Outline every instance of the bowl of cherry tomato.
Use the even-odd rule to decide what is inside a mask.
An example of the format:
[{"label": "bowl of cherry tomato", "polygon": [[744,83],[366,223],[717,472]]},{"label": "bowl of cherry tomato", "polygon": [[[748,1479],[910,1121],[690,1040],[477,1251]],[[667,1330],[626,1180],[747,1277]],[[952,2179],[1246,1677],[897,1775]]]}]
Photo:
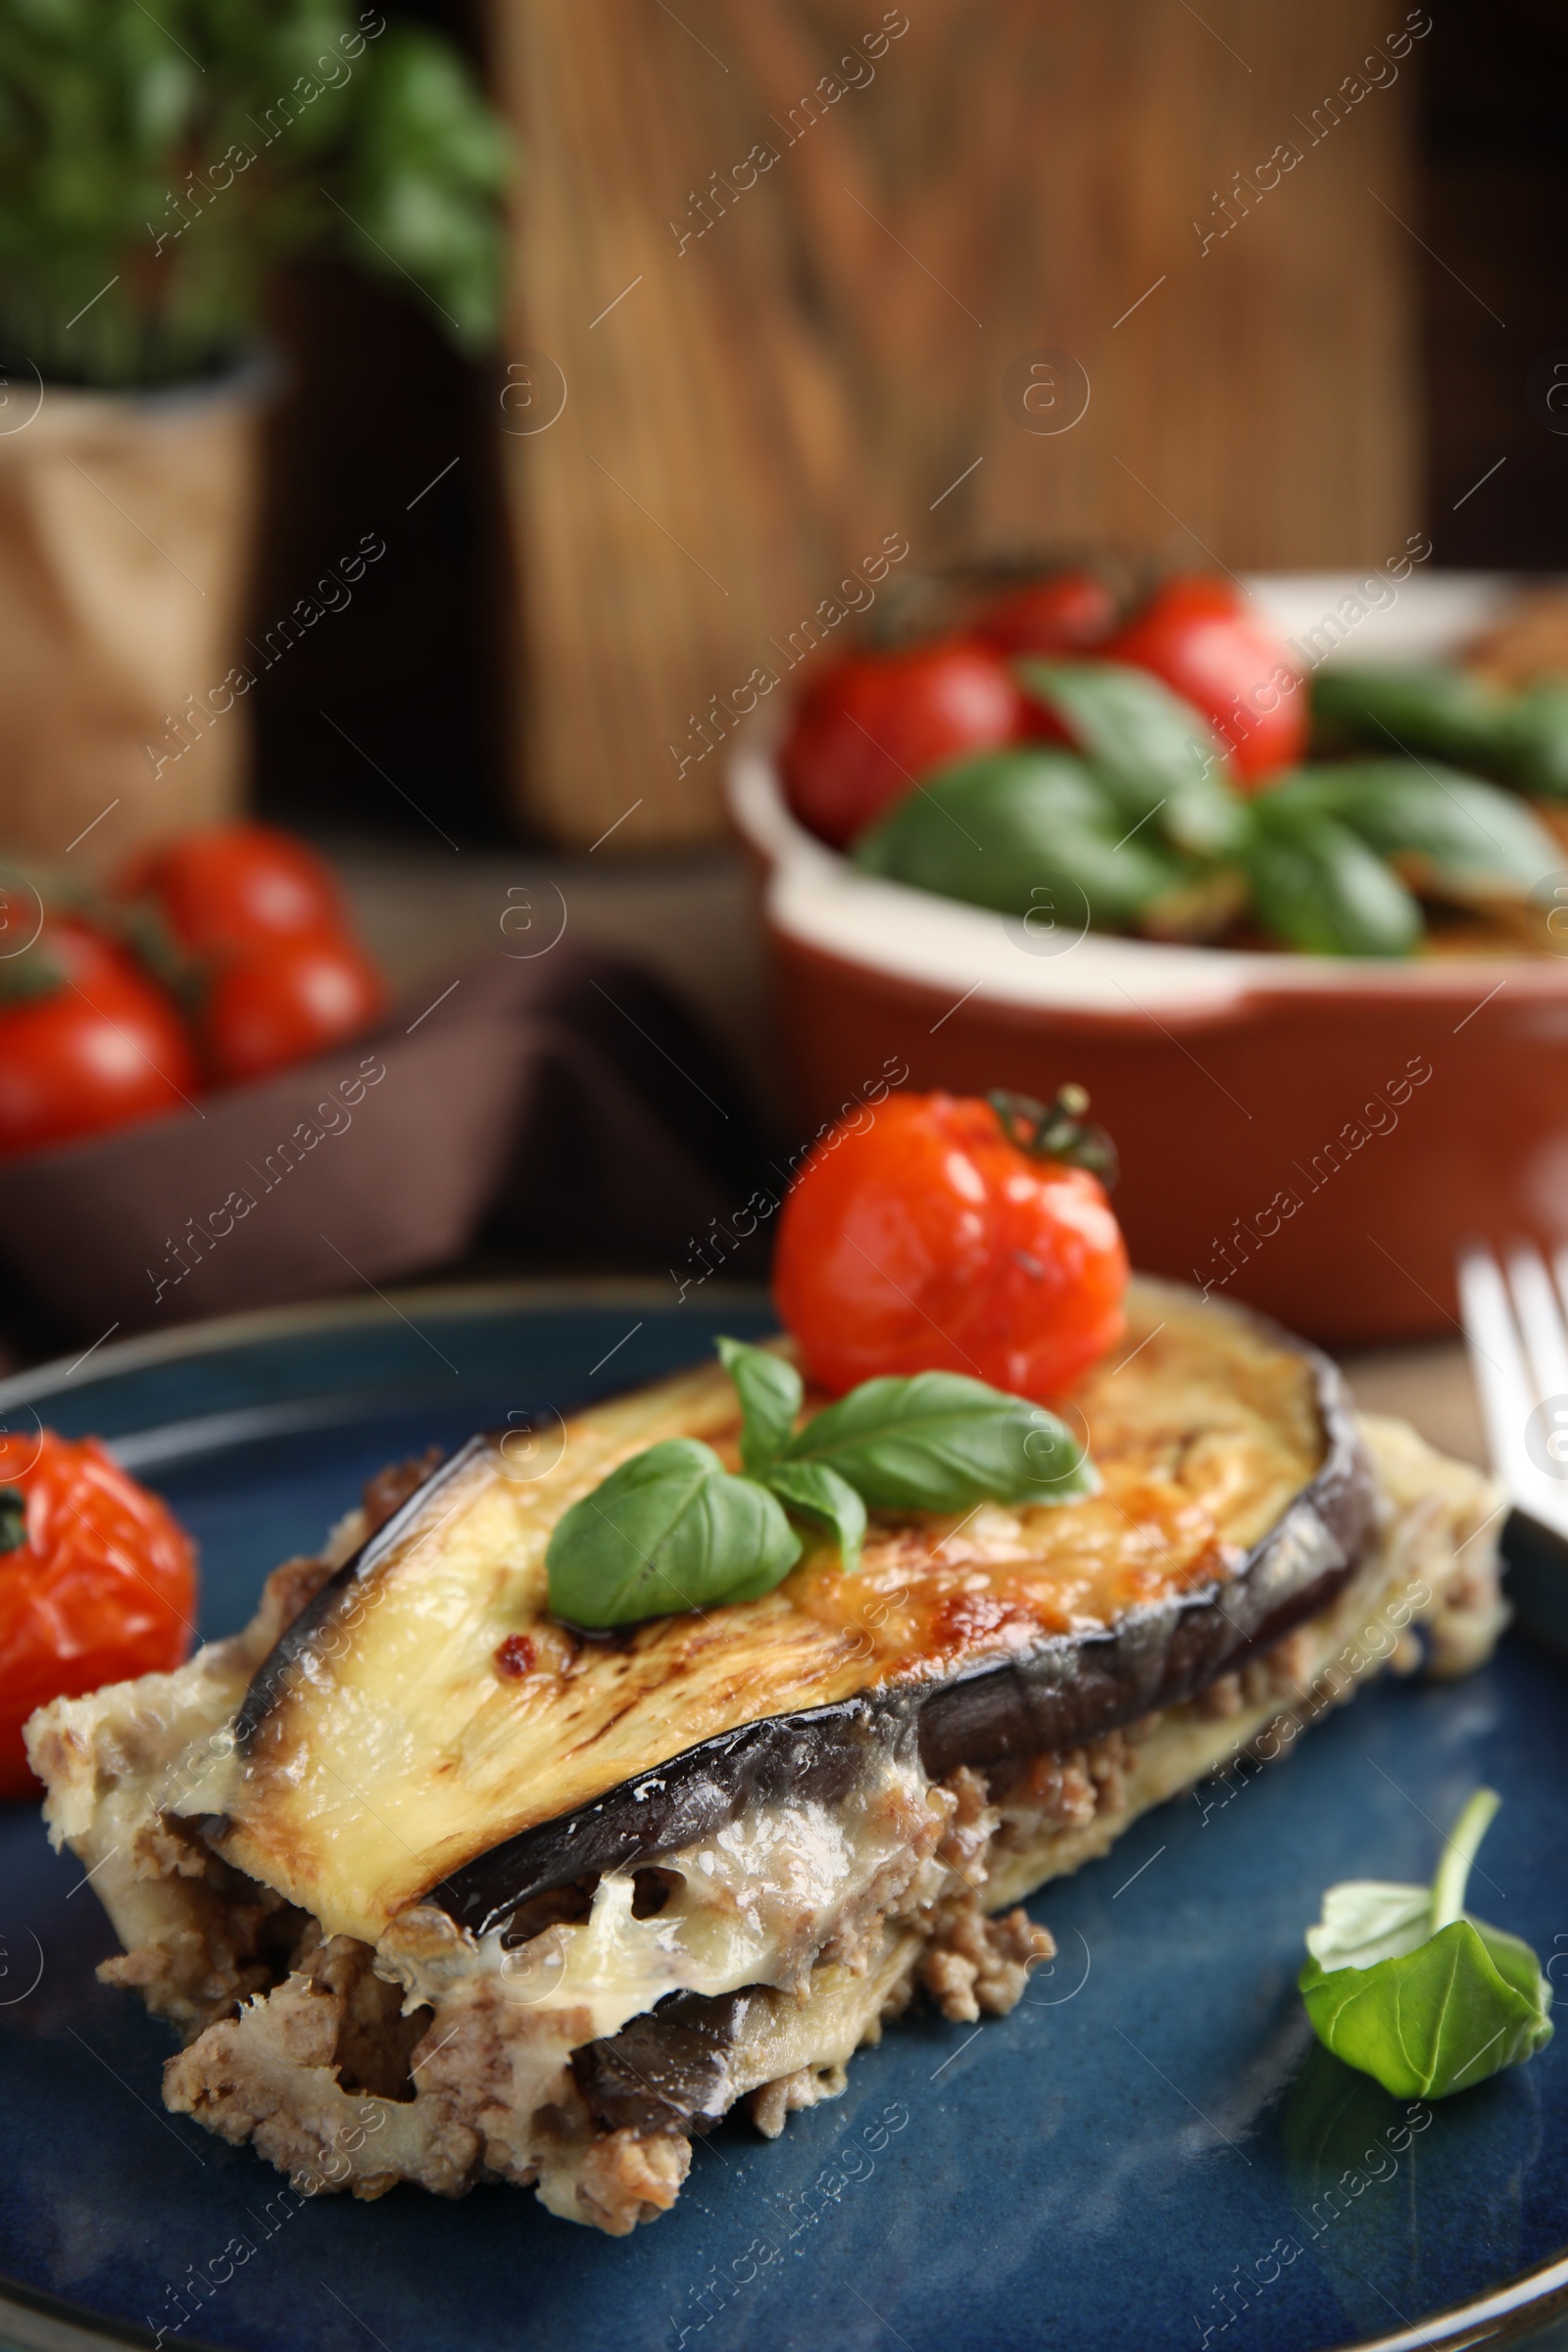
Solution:
[{"label": "bowl of cherry tomato", "polygon": [[335,877],[307,844],[269,826],[231,823],[186,835],[135,859],[104,894],[67,892],[46,878],[7,877],[4,883],[5,939],[0,951],[0,1166],[22,1155],[191,1107],[202,1094],[270,1075],[370,1029],[387,1006],[386,983],[354,933]]},{"label": "bowl of cherry tomato", "polygon": [[[964,583],[933,601],[939,626],[834,658],[736,744],[728,778],[731,815],[758,863],[786,1054],[800,1109],[813,1122],[835,1115],[893,1055],[916,1088],[1052,1099],[1064,1081],[1081,1082],[1127,1152],[1118,1211],[1137,1263],[1258,1306],[1323,1341],[1354,1345],[1453,1331],[1455,1253],[1466,1237],[1568,1242],[1568,616],[1542,669],[1544,627],[1512,629],[1508,584],[1475,575],[1422,575],[1420,548],[1374,575],[1254,579],[1181,574],[1129,590],[1086,567],[993,588]],[[1505,658],[1529,634],[1533,668]]]},{"label": "bowl of cherry tomato", "polygon": [[497,1040],[481,1022],[455,1038],[439,1013],[412,1036],[390,1024],[388,985],[358,936],[334,873],[304,841],[268,826],[240,822],[161,843],[97,891],[71,888],[46,873],[0,872],[0,1263],[59,1326],[91,1337],[281,1300],[439,1262],[462,1245],[506,1131],[505,1087],[486,1074]]}]

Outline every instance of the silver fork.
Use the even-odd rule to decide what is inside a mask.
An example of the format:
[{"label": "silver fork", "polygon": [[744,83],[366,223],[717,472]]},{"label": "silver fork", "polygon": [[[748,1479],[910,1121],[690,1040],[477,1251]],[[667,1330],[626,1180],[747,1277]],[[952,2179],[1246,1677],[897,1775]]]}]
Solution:
[{"label": "silver fork", "polygon": [[1516,1508],[1568,1543],[1568,1249],[1558,1249],[1550,1266],[1538,1247],[1521,1243],[1510,1248],[1502,1263],[1480,1244],[1467,1247],[1458,1260],[1458,1284],[1462,1317],[1494,1469]]}]

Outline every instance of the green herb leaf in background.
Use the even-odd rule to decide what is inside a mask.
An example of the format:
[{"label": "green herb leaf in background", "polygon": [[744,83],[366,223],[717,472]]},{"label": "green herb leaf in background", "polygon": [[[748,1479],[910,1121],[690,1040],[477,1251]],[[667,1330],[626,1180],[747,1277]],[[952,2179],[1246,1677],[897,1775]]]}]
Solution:
[{"label": "green herb leaf in background", "polygon": [[1282,788],[1259,795],[1253,805],[1250,836],[1243,859],[1258,918],[1265,928],[1292,947],[1319,954],[1385,957],[1409,956],[1423,935],[1422,917],[1417,902],[1387,863],[1339,818]]},{"label": "green herb leaf in background", "polygon": [[793,1568],[803,1548],[775,1497],[757,1482],[728,1474],[711,1448],[692,1439],[662,1441],[625,1462],[561,1517],[548,1547],[549,1605],[554,1613],[577,1625],[598,1629],[761,1595],[774,1588]]},{"label": "green herb leaf in background", "polygon": [[1099,1479],[1075,1436],[1046,1408],[963,1375],[930,1371],[906,1378],[890,1377],[867,1381],[817,1415],[789,1443],[782,1461],[819,1463],[839,1473],[870,1507],[888,1510],[958,1511],[984,1500],[1056,1502],[1072,1500],[1098,1491]]},{"label": "green herb leaf in background", "polygon": [[1510,735],[1512,697],[1459,667],[1357,665],[1325,668],[1314,675],[1311,688],[1314,734],[1323,749],[1364,748],[1381,756],[1393,754],[1428,754],[1463,766],[1508,775],[1517,756]]},{"label": "green herb leaf in background", "polygon": [[1538,883],[1563,866],[1564,850],[1515,795],[1456,770],[1392,758],[1356,760],[1300,770],[1267,796],[1271,811],[1287,807],[1310,808],[1343,823],[1392,864],[1409,887],[1427,896],[1479,906],[1524,903]]},{"label": "green herb leaf in background", "polygon": [[1522,791],[1545,799],[1568,800],[1568,682],[1547,679],[1522,691],[1513,705],[1508,723],[1510,750],[1509,779]]},{"label": "green herb leaf in background", "polygon": [[1239,847],[1245,824],[1245,805],[1229,785],[1226,749],[1194,707],[1145,669],[1109,662],[1062,662],[1026,659],[1015,665],[1026,688],[1060,718],[1101,784],[1110,793],[1126,824],[1148,821],[1175,848],[1203,858],[1226,857]]},{"label": "green herb leaf in background", "polygon": [[48,380],[122,389],[192,380],[227,368],[262,335],[268,279],[284,261],[340,257],[426,304],[436,326],[470,353],[493,344],[499,323],[504,253],[499,200],[509,173],[508,136],[460,52],[437,32],[346,0],[23,0],[0,12],[0,359]]},{"label": "green herb leaf in background", "polygon": [[1078,758],[1064,752],[1015,750],[984,755],[941,770],[900,802],[857,840],[851,855],[862,870],[963,902],[1025,917],[1047,904],[1069,933],[1092,923],[1110,928],[1138,923],[1182,887],[1188,868],[1159,838],[1134,831],[1111,793]]},{"label": "green herb leaf in background", "polygon": [[1312,689],[1314,735],[1321,750],[1429,756],[1494,778],[1527,794],[1548,799],[1568,797],[1568,683],[1547,678],[1514,692],[1460,667],[1330,666],[1314,677]]},{"label": "green herb leaf in background", "polygon": [[1375,1882],[1346,1882],[1327,1890],[1319,1923],[1306,1934],[1309,1958],[1298,1981],[1314,2030],[1327,2048],[1397,2096],[1446,2097],[1528,2058],[1551,2038],[1550,1988],[1529,1944],[1463,1912],[1464,1891],[1474,1855],[1499,1802],[1494,1790],[1481,1789],[1460,1814],[1431,1888]]}]

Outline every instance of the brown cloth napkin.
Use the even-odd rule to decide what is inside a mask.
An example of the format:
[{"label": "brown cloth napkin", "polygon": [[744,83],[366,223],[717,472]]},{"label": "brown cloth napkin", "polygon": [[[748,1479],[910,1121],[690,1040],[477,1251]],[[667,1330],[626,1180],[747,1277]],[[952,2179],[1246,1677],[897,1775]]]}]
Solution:
[{"label": "brown cloth napkin", "polygon": [[693,1236],[747,1200],[764,1149],[742,1092],[712,1040],[685,1005],[645,969],[614,957],[564,948],[544,958],[495,957],[462,972],[443,994],[435,982],[377,1033],[261,1082],[210,1095],[181,1114],[0,1165],[0,1261],[48,1319],[84,1337],[135,1331],[435,1270],[462,1256],[483,1231],[521,1242],[534,1265],[559,1249],[576,1263],[673,1265],[688,1258]]}]

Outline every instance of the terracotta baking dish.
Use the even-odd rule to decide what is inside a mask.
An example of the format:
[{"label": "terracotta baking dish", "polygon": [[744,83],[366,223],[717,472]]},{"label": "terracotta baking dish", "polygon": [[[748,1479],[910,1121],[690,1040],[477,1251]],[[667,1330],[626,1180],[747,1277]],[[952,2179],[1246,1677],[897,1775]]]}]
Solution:
[{"label": "terracotta baking dish", "polygon": [[[1402,964],[1160,945],[1086,933],[1066,907],[1022,922],[862,875],[799,828],[784,807],[766,738],[738,742],[728,778],[731,814],[759,861],[788,1067],[801,1113],[814,1124],[857,1101],[889,1065],[907,1064],[908,1085],[974,1093],[1004,1086],[1047,1099],[1064,1079],[1082,1081],[1122,1151],[1118,1206],[1137,1264],[1258,1305],[1299,1331],[1333,1344],[1390,1341],[1455,1331],[1454,1253],[1464,1238],[1568,1240],[1568,956],[1447,957]],[[1371,615],[1336,659],[1396,659],[1443,650],[1497,606],[1503,583],[1453,575],[1407,583],[1398,607]],[[1321,575],[1250,583],[1295,633],[1334,607],[1347,581]]]}]

